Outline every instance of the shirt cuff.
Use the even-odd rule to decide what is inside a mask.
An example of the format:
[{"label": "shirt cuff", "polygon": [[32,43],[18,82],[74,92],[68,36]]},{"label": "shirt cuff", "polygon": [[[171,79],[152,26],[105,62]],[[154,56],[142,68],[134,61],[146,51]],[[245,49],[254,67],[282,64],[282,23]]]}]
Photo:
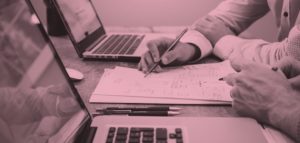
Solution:
[{"label": "shirt cuff", "polygon": [[181,39],[180,41],[184,43],[188,43],[197,46],[201,52],[201,56],[192,62],[196,62],[212,53],[212,46],[209,40],[203,35],[199,32],[195,30],[189,29]]},{"label": "shirt cuff", "polygon": [[243,39],[239,37],[232,35],[227,35],[223,37],[216,43],[216,44],[213,50],[213,53],[218,57],[223,60],[224,60],[228,59],[231,54],[234,50],[235,48],[239,47],[245,43],[245,39]]}]

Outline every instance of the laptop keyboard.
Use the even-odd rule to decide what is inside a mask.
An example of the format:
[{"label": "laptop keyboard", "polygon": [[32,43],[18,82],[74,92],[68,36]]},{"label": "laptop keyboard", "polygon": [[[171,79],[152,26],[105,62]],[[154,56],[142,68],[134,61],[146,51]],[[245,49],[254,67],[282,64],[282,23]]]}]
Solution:
[{"label": "laptop keyboard", "polygon": [[92,53],[97,54],[117,54],[130,55],[134,53],[134,52],[142,41],[144,37],[144,35],[131,35],[127,34],[129,35],[112,35]]},{"label": "laptop keyboard", "polygon": [[132,128],[124,127],[110,127],[107,134],[106,143],[172,143],[184,143],[183,140],[183,133],[181,128],[175,128],[171,129],[163,128],[141,127],[130,127]]}]

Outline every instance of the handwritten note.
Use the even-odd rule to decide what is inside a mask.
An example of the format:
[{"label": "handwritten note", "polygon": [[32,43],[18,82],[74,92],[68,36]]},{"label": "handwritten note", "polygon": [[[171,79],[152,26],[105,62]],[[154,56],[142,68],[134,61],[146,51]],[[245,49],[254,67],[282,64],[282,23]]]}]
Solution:
[{"label": "handwritten note", "polygon": [[186,66],[169,68],[165,69],[162,73],[152,73],[145,78],[143,73],[135,69],[128,68],[122,67],[117,67],[111,70],[106,70],[95,90],[93,94],[103,95],[122,96],[146,97],[161,98],[193,99],[211,100],[224,101],[231,101],[230,95],[229,95],[231,87],[223,81],[220,81],[217,79],[235,71],[230,67],[229,61],[225,61],[225,62],[209,64],[190,65]]}]

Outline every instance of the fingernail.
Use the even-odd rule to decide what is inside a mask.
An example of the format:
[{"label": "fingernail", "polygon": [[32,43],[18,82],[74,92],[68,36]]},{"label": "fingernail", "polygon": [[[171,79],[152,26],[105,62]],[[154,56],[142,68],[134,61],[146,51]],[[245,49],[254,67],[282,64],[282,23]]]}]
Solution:
[{"label": "fingernail", "polygon": [[154,61],[154,62],[158,62],[160,60],[156,57],[153,57]]},{"label": "fingernail", "polygon": [[168,59],[164,57],[162,59],[162,63],[165,64],[169,63],[168,62]]},{"label": "fingernail", "polygon": [[278,69],[278,67],[273,67],[271,68],[273,71],[277,71]]},{"label": "fingernail", "polygon": [[147,71],[147,70],[148,69],[144,68],[142,69],[145,74]]}]

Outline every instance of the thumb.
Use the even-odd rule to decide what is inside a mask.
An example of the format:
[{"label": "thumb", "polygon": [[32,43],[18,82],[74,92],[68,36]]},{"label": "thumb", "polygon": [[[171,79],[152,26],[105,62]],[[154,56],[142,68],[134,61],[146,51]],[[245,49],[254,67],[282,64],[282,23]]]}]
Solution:
[{"label": "thumb", "polygon": [[293,78],[290,78],[289,81],[294,89],[299,90],[300,90],[300,75]]},{"label": "thumb", "polygon": [[225,82],[231,86],[234,86],[236,83],[236,78],[238,77],[238,73],[232,73],[230,74],[229,74],[226,76],[220,79],[220,80],[224,80]]},{"label": "thumb", "polygon": [[170,51],[166,53],[162,56],[162,64],[167,65],[171,63],[177,59],[179,54],[178,53],[176,50],[177,49]]},{"label": "thumb", "polygon": [[297,76],[300,75],[300,62],[295,59],[290,57],[285,57],[287,58],[284,58],[277,63],[276,64],[277,68],[278,66],[286,76],[288,78],[292,78]]}]

